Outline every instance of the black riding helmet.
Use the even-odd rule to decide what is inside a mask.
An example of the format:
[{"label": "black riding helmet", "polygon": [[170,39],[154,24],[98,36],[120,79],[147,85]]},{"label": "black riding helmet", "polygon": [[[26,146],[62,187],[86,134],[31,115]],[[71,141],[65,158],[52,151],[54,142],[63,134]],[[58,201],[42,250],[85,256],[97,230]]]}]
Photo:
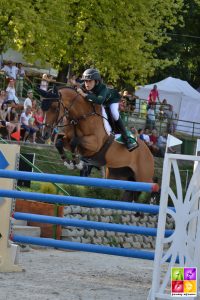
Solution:
[{"label": "black riding helmet", "polygon": [[96,69],[91,68],[86,70],[85,70],[82,76],[82,80],[91,80],[100,81],[101,79],[101,77],[99,71]]}]

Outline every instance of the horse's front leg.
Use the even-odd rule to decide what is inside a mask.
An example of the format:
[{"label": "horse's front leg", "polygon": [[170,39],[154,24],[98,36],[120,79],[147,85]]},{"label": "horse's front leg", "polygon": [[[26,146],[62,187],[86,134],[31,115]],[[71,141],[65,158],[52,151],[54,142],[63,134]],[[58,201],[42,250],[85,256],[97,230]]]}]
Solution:
[{"label": "horse's front leg", "polygon": [[62,139],[58,139],[55,145],[57,150],[58,150],[59,153],[62,160],[63,160],[64,166],[66,166],[69,170],[73,170],[75,167],[75,166],[72,160],[69,160],[66,156],[64,149],[64,147],[67,148],[69,148],[65,145],[69,144],[68,145],[70,144],[66,143],[66,139],[64,138],[60,138]]}]

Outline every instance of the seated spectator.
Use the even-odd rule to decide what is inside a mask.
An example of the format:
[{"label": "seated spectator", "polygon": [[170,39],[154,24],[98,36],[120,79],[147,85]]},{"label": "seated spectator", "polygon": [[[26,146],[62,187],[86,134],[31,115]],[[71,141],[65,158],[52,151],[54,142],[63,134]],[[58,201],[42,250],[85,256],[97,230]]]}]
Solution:
[{"label": "seated spectator", "polygon": [[35,125],[39,130],[41,134],[42,132],[42,130],[44,122],[44,114],[41,108],[39,107],[38,107],[33,115],[33,116],[35,120]]},{"label": "seated spectator", "polygon": [[27,97],[24,102],[24,112],[26,110],[28,106],[32,108],[33,104],[33,90],[28,90],[27,95]]},{"label": "seated spectator", "polygon": [[20,125],[18,115],[16,111],[15,107],[11,107],[8,111],[7,118],[8,124],[7,122],[8,136],[9,141],[11,138],[11,134],[17,129],[19,132]]},{"label": "seated spectator", "polygon": [[120,100],[119,105],[119,111],[122,112],[126,112],[126,98],[122,97]]},{"label": "seated spectator", "polygon": [[1,90],[0,93],[0,108],[2,105],[6,100],[6,91],[5,90]]},{"label": "seated spectator", "polygon": [[139,137],[142,141],[145,141],[144,136],[144,129],[140,129],[142,128],[138,129],[138,133]]},{"label": "seated spectator", "polygon": [[35,138],[36,140],[36,134],[37,130],[33,125],[31,121],[30,123],[32,117],[31,114],[32,114],[31,107],[28,106],[24,112],[23,111],[20,117],[21,129],[22,127],[25,131],[24,137],[23,140],[25,143],[29,135],[32,135],[33,141],[33,143],[36,143]]},{"label": "seated spectator", "polygon": [[159,149],[157,145],[158,137],[157,131],[154,129],[153,129],[150,136],[150,142],[152,142],[152,146],[151,144],[150,149],[151,150],[153,154],[157,154],[159,151]]},{"label": "seated spectator", "polygon": [[[157,145],[159,149],[161,156],[164,157],[166,149],[167,140],[167,136],[168,134],[169,133],[165,132],[158,137]],[[173,147],[170,147],[168,148],[169,152],[175,153],[176,151],[171,148]]]},{"label": "seated spectator", "polygon": [[146,127],[147,127],[151,130],[155,128],[155,108],[153,104],[152,103],[147,111],[147,116]]},{"label": "seated spectator", "polygon": [[6,99],[5,103],[10,104],[18,104],[19,102],[18,98],[16,96],[15,88],[15,84],[14,80],[11,79],[9,82],[9,83],[6,89],[7,95],[7,101]]},{"label": "seated spectator", "polygon": [[145,127],[143,135],[144,141],[148,147],[152,146],[152,142],[150,140],[150,135],[149,130],[150,129],[146,128]]}]

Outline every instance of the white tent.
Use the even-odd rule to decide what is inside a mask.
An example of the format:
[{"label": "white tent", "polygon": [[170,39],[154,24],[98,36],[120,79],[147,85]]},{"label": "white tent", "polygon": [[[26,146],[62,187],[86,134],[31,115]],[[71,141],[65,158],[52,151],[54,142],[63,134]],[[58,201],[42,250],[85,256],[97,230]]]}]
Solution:
[{"label": "white tent", "polygon": [[[169,104],[173,105],[173,111],[178,114],[179,120],[187,121],[190,123],[182,122],[178,121],[178,129],[181,131],[185,131],[188,133],[192,133],[194,130],[196,135],[200,135],[200,125],[195,124],[193,129],[193,124],[190,122],[195,122],[200,123],[200,93],[197,91],[186,81],[171,77],[168,78],[156,83],[139,87],[135,94],[141,99],[147,100],[150,92],[154,85],[158,85],[157,86],[161,103],[163,99],[166,99]],[[188,126],[184,128],[179,127]]]}]

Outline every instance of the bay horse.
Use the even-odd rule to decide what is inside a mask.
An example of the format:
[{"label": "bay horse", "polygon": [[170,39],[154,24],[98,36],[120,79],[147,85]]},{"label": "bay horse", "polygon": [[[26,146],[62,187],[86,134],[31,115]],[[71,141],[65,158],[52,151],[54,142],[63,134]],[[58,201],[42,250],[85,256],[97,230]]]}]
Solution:
[{"label": "bay horse", "polygon": [[[51,129],[65,119],[64,131],[65,135],[63,139],[63,147],[73,152],[74,148],[77,148],[78,152],[81,156],[106,166],[106,178],[143,182],[149,183],[153,182],[154,170],[154,159],[147,145],[140,139],[137,140],[139,147],[130,153],[124,145],[112,140],[105,130],[103,122],[102,109],[101,105],[90,102],[77,93],[75,89],[67,87],[58,88],[57,97],[48,93],[43,91],[41,95],[45,98],[42,102],[42,108],[46,113],[45,125],[47,129]],[[101,152],[102,154],[102,148],[106,148],[102,159]]]}]

